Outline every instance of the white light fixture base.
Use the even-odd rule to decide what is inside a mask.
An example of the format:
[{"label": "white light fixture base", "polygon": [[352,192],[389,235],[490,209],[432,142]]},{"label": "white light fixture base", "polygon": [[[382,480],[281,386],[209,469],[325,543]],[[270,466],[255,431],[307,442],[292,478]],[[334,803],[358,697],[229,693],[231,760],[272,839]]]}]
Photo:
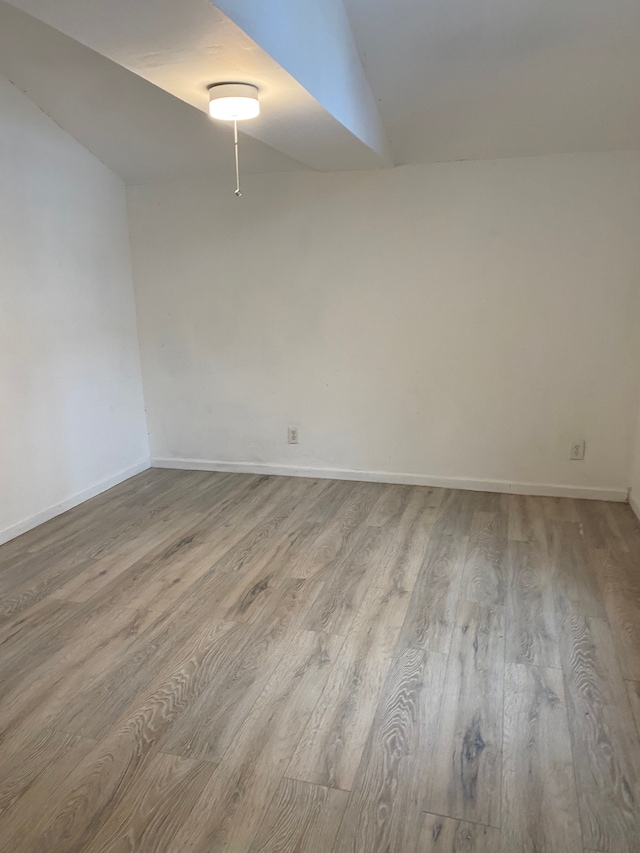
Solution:
[{"label": "white light fixture base", "polygon": [[260,112],[257,87],[251,84],[243,83],[218,83],[209,87],[209,113],[212,118],[228,121],[241,121],[257,117]]},{"label": "white light fixture base", "polygon": [[209,113],[212,118],[227,121],[233,121],[234,127],[234,144],[236,179],[235,195],[240,198],[239,157],[239,146],[237,126],[237,122],[257,117],[260,112],[260,106],[258,98],[258,88],[251,84],[230,82],[214,84],[208,87],[209,97]]}]

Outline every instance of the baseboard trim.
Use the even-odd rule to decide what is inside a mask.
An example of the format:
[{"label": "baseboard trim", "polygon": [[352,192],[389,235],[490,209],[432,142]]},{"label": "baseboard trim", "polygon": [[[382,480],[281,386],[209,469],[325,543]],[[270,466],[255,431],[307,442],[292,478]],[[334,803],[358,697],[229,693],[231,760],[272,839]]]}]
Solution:
[{"label": "baseboard trim", "polygon": [[427,486],[468,490],[543,496],[562,497],[622,502],[627,501],[627,489],[599,488],[565,485],[457,478],[446,478],[429,475],[343,469],[316,468],[248,462],[231,462],[197,459],[151,457],[151,467],[180,469],[306,477]]},{"label": "baseboard trim", "polygon": [[141,472],[151,467],[151,460],[147,458],[135,465],[123,470],[101,482],[90,487],[23,520],[0,531],[0,545],[9,541],[97,495]]},{"label": "baseboard trim", "polygon": [[630,506],[632,510],[640,522],[640,503],[634,496],[632,492],[630,492],[628,500]]}]

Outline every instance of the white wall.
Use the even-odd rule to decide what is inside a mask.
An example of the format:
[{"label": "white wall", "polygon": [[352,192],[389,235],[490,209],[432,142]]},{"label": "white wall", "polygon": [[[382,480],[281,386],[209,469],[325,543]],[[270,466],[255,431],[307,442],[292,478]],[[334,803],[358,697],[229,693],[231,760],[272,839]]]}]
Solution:
[{"label": "white wall", "polygon": [[140,469],[149,458],[137,342],[124,185],[117,177],[52,122],[4,78],[0,77],[0,364],[0,542],[11,537]]},{"label": "white wall", "polygon": [[[536,492],[624,498],[629,484],[638,392],[638,329],[635,296],[640,276],[640,152],[442,164],[363,173],[325,174],[306,172],[246,177],[241,201],[212,182],[185,182],[130,188],[130,215],[143,370],[153,456],[165,464],[295,468],[372,473],[376,478],[465,484]],[[571,440],[587,440],[585,462],[568,461]],[[287,424],[300,426],[300,446],[286,445]]]}]

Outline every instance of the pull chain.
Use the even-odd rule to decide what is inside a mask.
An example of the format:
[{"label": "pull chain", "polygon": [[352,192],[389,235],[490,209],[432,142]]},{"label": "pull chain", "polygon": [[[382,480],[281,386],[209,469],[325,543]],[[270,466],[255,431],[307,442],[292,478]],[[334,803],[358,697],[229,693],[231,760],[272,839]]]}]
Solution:
[{"label": "pull chain", "polygon": [[236,180],[236,184],[235,195],[240,198],[241,195],[240,187],[239,166],[239,144],[238,139],[237,120],[234,120],[234,142],[235,158]]}]

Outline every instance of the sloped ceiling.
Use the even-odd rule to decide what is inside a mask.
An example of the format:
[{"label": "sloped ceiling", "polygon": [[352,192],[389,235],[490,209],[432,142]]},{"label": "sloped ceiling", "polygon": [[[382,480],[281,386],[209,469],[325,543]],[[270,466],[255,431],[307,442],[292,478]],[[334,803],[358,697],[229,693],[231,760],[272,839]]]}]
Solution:
[{"label": "sloped ceiling", "polygon": [[[128,183],[143,183],[218,175],[223,183],[233,186],[232,133],[225,124],[213,122],[202,112],[48,26],[0,1],[0,71],[64,129]],[[242,168],[246,173],[304,168],[302,164],[249,137],[242,140]]]},{"label": "sloped ceiling", "polygon": [[640,2],[633,0],[407,0],[220,0],[214,5],[206,0],[0,0],[0,70],[55,120],[129,183],[213,174],[232,182],[231,129],[207,118],[207,84],[234,79],[255,83],[261,91],[262,116],[243,125],[242,158],[245,172],[309,168],[327,170],[376,168],[406,163],[640,148]]},{"label": "sloped ceiling", "polygon": [[[299,16],[293,37],[273,45],[274,58],[217,7],[205,0],[114,0],[16,0],[10,4],[80,44],[206,114],[208,101],[207,86],[214,82],[239,79],[259,86],[262,106],[262,116],[241,126],[244,133],[308,167],[318,169],[370,168],[391,163],[384,132],[356,50],[342,0],[307,0],[307,9],[326,10],[314,20],[308,12]],[[324,53],[342,73],[331,75],[318,67],[313,74],[298,74],[305,80],[306,88],[286,70],[291,58],[288,44],[329,41],[334,47]],[[264,3],[256,6],[252,31],[271,46],[270,33],[280,32],[278,20]],[[20,81],[30,65],[14,52],[9,70],[1,69],[24,89]],[[342,93],[355,85],[361,96],[346,102]],[[278,5],[296,10],[298,0],[279,0]],[[327,18],[326,11],[332,7],[342,10],[342,17]],[[348,39],[336,42],[339,25],[348,31]],[[322,103],[308,90],[315,85],[323,95]],[[231,5],[236,12],[247,4],[239,0]],[[23,37],[29,26],[23,19]],[[300,63],[292,62],[298,72]],[[343,45],[336,52],[335,43]]]},{"label": "sloped ceiling", "polygon": [[396,163],[417,163],[640,148],[640,0],[408,0],[345,0],[357,46],[389,137]]}]

